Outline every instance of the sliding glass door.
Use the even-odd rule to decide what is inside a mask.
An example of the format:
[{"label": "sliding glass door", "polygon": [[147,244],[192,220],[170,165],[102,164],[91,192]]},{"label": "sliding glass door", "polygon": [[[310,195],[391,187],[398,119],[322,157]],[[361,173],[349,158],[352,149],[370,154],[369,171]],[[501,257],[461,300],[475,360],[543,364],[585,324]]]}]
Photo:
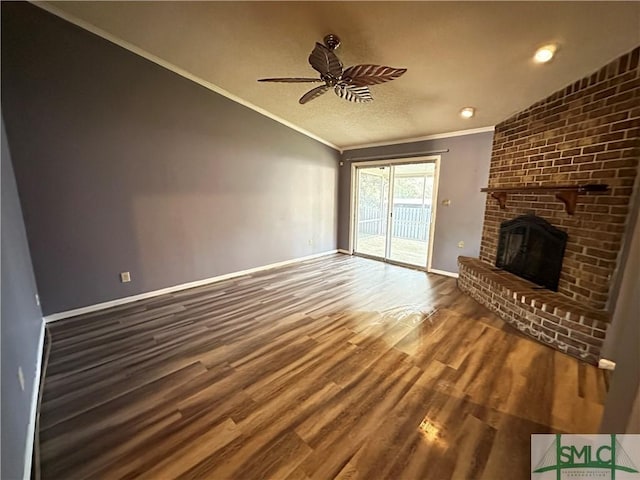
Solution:
[{"label": "sliding glass door", "polygon": [[431,212],[435,167],[435,163],[421,163],[394,166],[393,199],[391,211],[392,227],[389,242],[389,259],[399,262],[419,266],[426,267],[429,242]]},{"label": "sliding glass door", "polygon": [[389,190],[390,182],[390,167],[386,166],[357,169],[358,177],[357,182],[358,188],[357,193],[358,217],[355,248],[356,252],[371,256],[382,258],[386,257],[386,243],[388,227]]},{"label": "sliding glass door", "polygon": [[391,164],[370,166],[366,165],[356,166],[355,218],[354,223],[354,253],[427,269],[432,225],[432,208],[434,204],[436,168],[436,160],[415,163]]}]

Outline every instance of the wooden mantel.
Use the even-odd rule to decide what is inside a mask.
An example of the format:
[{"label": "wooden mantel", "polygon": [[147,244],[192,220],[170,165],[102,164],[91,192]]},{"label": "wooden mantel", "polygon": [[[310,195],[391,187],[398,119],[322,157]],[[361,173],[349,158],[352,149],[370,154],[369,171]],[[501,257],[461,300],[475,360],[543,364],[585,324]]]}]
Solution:
[{"label": "wooden mantel", "polygon": [[491,193],[489,194],[498,201],[501,209],[505,209],[508,193],[526,193],[549,192],[555,192],[556,198],[564,203],[566,211],[570,215],[574,214],[578,196],[580,194],[590,192],[604,192],[609,190],[608,184],[579,184],[577,185],[527,185],[508,187],[489,187],[481,188],[481,192]]}]

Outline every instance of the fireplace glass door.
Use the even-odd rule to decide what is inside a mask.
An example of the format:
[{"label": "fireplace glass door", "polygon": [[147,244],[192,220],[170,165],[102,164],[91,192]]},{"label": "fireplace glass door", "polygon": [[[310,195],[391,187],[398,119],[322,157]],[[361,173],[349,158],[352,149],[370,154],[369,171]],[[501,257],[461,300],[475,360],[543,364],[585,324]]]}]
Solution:
[{"label": "fireplace glass door", "polygon": [[557,291],[567,239],[567,233],[553,226],[543,219],[533,215],[525,215],[502,223],[500,227],[496,266],[551,290]]}]

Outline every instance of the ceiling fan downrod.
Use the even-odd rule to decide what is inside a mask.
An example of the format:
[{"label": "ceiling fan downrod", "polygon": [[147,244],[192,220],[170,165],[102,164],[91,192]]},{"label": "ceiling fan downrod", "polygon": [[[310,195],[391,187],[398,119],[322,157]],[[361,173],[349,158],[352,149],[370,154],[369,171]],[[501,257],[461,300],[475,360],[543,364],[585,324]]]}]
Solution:
[{"label": "ceiling fan downrod", "polygon": [[341,42],[339,37],[337,35],[333,34],[327,34],[323,39],[324,45],[331,50],[335,50],[339,47]]}]

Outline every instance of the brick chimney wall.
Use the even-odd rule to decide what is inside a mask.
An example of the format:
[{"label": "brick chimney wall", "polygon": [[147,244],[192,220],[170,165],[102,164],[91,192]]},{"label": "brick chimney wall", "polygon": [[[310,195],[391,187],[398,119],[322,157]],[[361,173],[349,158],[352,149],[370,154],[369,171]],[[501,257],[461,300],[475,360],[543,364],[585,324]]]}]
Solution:
[{"label": "brick chimney wall", "polygon": [[497,201],[488,194],[480,254],[480,259],[495,265],[500,223],[527,213],[534,213],[569,234],[558,292],[596,309],[606,308],[611,282],[628,219],[630,199],[638,169],[638,157],[640,153],[640,46],[589,76],[566,87],[496,126],[489,175],[489,187],[511,187],[529,185],[558,185],[592,183],[607,183],[612,190],[603,194],[580,194],[574,216],[565,211],[564,204],[557,200],[553,192],[533,193],[509,193],[505,210],[501,210]]}]

